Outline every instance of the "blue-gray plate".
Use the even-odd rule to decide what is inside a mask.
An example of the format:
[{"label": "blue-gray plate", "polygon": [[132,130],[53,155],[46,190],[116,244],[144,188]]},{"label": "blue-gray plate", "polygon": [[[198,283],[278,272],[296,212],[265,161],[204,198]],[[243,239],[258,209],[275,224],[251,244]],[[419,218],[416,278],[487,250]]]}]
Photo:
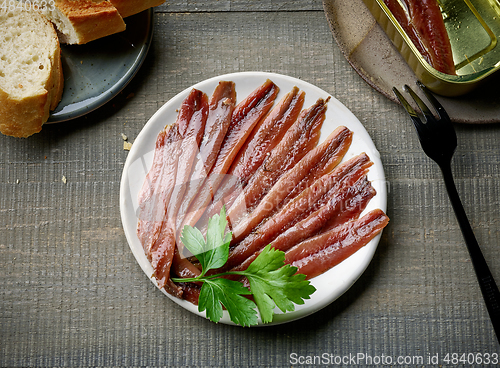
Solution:
[{"label": "blue-gray plate", "polygon": [[49,117],[48,123],[56,123],[66,121],[80,117],[102,106],[122,91],[135,75],[145,59],[150,46],[153,33],[153,10],[151,9],[125,19],[126,27],[125,31],[82,45],[62,45],[61,52],[65,85],[63,95],[59,104]]}]

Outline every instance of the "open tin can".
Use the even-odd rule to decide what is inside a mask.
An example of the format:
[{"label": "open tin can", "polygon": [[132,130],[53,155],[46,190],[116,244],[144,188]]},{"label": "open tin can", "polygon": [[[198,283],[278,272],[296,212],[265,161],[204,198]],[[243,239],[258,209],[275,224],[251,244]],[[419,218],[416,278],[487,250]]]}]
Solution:
[{"label": "open tin can", "polygon": [[462,95],[472,90],[488,77],[500,69],[500,46],[497,41],[500,36],[500,0],[437,0],[441,10],[448,35],[450,40],[456,72],[456,76],[442,73],[433,68],[420,53],[394,16],[382,0],[363,0],[366,5],[377,21],[419,79],[435,93],[446,96],[455,96]]}]

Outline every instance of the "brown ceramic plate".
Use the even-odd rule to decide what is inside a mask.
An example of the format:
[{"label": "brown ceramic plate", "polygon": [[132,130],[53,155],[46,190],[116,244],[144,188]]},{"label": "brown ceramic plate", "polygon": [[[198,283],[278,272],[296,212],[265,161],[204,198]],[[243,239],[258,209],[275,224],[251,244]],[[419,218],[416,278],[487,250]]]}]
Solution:
[{"label": "brown ceramic plate", "polygon": [[[397,102],[391,90],[394,86],[400,89],[405,84],[415,87],[416,76],[393,45],[364,4],[362,0],[323,0],[323,5],[333,36],[345,57],[352,67],[369,85],[392,101]],[[454,122],[477,124],[500,122],[500,95],[496,87],[500,81],[500,76],[496,75],[471,92],[463,96],[451,98],[438,96],[438,98]]]}]

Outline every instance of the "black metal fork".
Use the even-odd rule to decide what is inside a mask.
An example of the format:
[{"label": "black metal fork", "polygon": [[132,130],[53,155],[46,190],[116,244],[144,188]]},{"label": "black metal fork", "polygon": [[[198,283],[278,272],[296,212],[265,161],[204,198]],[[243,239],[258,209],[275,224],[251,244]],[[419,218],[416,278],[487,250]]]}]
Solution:
[{"label": "black metal fork", "polygon": [[408,92],[420,109],[425,119],[425,123],[422,122],[418,115],[397,89],[393,88],[394,93],[408,113],[415,127],[422,147],[427,156],[436,162],[441,169],[448,194],[468,249],[478,280],[483,297],[497,338],[500,343],[500,294],[475,237],[460,199],[453,178],[451,168],[451,160],[457,146],[457,137],[453,126],[448,115],[442,106],[428,89],[422,83],[416,82],[435,109],[440,119],[436,119],[428,108],[409,86],[405,85],[404,90]]}]

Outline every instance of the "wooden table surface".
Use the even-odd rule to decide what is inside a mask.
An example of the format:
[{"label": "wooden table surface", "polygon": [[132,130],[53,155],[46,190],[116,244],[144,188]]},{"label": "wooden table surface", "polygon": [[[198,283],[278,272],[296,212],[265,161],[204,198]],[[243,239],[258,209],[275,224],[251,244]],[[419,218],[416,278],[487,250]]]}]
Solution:
[{"label": "wooden table surface", "polygon": [[[309,365],[358,366],[420,366],[473,366],[460,361],[464,353],[469,362],[479,363],[478,357],[500,360],[500,351],[461,235],[436,165],[424,155],[411,125],[402,108],[371,89],[348,64],[333,39],[320,0],[256,1],[227,0],[193,1],[169,0],[155,12],[153,41],[147,59],[133,81],[110,103],[78,120],[45,126],[42,132],[27,139],[0,138],[0,366],[306,366],[308,356],[324,358]],[[385,230],[373,260],[358,281],[343,296],[319,312],[295,322],[272,327],[246,328],[214,324],[181,308],[168,299],[147,279],[130,251],[120,222],[119,191],[121,174],[128,152],[123,149],[122,132],[133,141],[151,116],[174,95],[197,82],[222,74],[243,71],[264,71],[281,73],[305,80],[329,92],[348,107],[364,125],[381,154],[388,185],[388,214],[392,221]],[[459,144],[452,164],[457,186],[474,230],[496,280],[500,281],[500,125],[456,125]]]}]

